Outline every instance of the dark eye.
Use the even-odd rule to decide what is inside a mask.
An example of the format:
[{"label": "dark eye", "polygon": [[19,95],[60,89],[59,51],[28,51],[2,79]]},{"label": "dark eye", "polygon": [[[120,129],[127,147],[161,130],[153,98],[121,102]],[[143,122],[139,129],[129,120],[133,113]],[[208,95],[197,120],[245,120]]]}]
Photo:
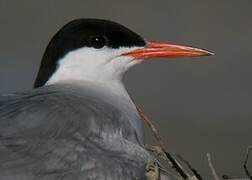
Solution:
[{"label": "dark eye", "polygon": [[99,49],[105,46],[106,44],[106,38],[102,36],[93,36],[95,37],[91,37],[90,42],[90,46],[95,48],[98,49]]}]

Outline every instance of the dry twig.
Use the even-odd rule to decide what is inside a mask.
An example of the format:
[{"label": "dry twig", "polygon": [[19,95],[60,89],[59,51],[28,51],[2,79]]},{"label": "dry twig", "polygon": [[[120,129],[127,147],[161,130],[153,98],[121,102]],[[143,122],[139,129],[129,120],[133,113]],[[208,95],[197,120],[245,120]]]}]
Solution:
[{"label": "dry twig", "polygon": [[211,160],[211,156],[208,152],[207,154],[207,158],[209,166],[210,169],[215,180],[220,180],[216,172]]},{"label": "dry twig", "polygon": [[180,160],[186,164],[188,168],[189,168],[195,177],[199,180],[203,180],[202,176],[199,174],[197,170],[193,167],[192,166],[189,162],[190,161],[185,160],[182,156],[178,155],[177,155]]},{"label": "dry twig", "polygon": [[244,158],[243,166],[245,173],[247,176],[247,178],[232,177],[228,175],[223,175],[222,178],[226,180],[252,180],[252,177],[247,167],[249,157],[250,153],[250,152],[252,148],[250,145],[247,149],[247,151],[245,155],[245,160]]},{"label": "dry twig", "polygon": [[138,106],[137,109],[140,115],[144,121],[145,121],[152,131],[154,136],[158,142],[159,145],[161,149],[164,153],[166,155],[167,159],[172,166],[172,168],[174,168],[183,179],[187,179],[189,178],[188,176],[177,162],[167,150],[163,141],[160,135],[160,134],[157,129],[153,123],[145,114]]},{"label": "dry twig", "polygon": [[165,144],[163,141],[161,136],[160,135],[160,134],[154,124],[147,116],[138,106],[137,109],[139,113],[142,118],[147,124],[150,128],[152,130],[153,134],[157,141],[159,146],[161,147],[163,151],[166,149]]},{"label": "dry twig", "polygon": [[249,156],[250,152],[252,148],[250,145],[247,150],[247,151],[244,162],[243,167],[246,174],[250,180],[252,180],[252,177],[247,167]]},{"label": "dry twig", "polygon": [[[164,142],[161,137],[160,134],[154,124],[145,114],[138,106],[137,109],[142,119],[148,125],[152,132],[158,143],[158,146],[152,146],[146,145],[146,149],[154,153],[160,158],[161,158],[166,161],[171,165],[171,167],[175,169],[182,179],[187,180],[203,180],[202,176],[201,176],[195,168],[193,168],[191,164],[186,160],[182,157],[178,155],[178,157],[189,169],[193,174],[192,176],[185,170],[184,170],[182,165],[169,153],[168,152]],[[252,180],[252,176],[249,171],[247,167],[250,152],[252,148],[250,145],[247,150],[247,151],[243,165],[244,170],[248,178],[234,178],[227,175],[223,175],[222,178],[228,180]],[[214,180],[220,180],[219,176],[217,174],[212,162],[211,157],[209,153],[207,153],[207,158],[209,167],[214,178]],[[153,179],[158,179],[156,175],[156,171],[154,171],[155,178]],[[172,175],[178,179],[176,175]],[[171,174],[171,173],[169,171],[168,173]],[[161,169],[163,168],[158,167]]]},{"label": "dry twig", "polygon": [[153,153],[158,157],[163,160],[167,160],[167,158],[165,154],[160,146],[155,146],[146,144],[145,147],[147,150]]}]

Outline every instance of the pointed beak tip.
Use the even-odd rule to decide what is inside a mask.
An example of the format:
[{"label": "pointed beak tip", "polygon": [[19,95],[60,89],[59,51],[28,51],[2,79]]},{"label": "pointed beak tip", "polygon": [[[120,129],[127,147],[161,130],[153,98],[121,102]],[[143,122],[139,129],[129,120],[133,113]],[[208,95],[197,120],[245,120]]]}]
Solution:
[{"label": "pointed beak tip", "polygon": [[202,51],[202,56],[211,56],[215,55],[215,53],[205,50]]}]

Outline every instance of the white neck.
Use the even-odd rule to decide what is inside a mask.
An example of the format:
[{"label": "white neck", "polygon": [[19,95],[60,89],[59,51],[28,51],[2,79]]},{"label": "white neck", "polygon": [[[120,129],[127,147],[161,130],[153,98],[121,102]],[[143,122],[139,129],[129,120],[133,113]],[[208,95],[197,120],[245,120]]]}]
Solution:
[{"label": "white neck", "polygon": [[97,49],[84,47],[70,52],[58,61],[58,67],[56,71],[48,81],[47,81],[46,85],[54,84],[61,82],[81,81],[86,82],[84,81],[96,82],[108,87],[112,88],[113,91],[117,91],[125,95],[126,91],[123,85],[122,80],[124,73],[132,66],[140,62],[135,60],[131,57],[125,56],[121,56],[121,54],[131,51],[138,47],[127,48],[113,49],[105,47],[101,49]]}]

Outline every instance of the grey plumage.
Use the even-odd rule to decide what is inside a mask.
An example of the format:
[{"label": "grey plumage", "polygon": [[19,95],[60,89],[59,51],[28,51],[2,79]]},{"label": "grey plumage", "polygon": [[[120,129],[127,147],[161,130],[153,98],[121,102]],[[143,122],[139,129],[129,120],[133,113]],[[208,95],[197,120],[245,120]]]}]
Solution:
[{"label": "grey plumage", "polygon": [[144,149],[143,129],[141,119],[135,106],[123,85],[122,80],[126,71],[131,67],[140,63],[143,59],[155,57],[184,57],[210,55],[207,51],[194,48],[155,42],[147,42],[140,36],[126,27],[112,21],[96,19],[77,19],[66,24],[54,35],[46,48],[34,86],[37,89],[10,95],[0,96],[0,180],[87,180],[112,179],[130,180],[135,179],[142,180],[146,179],[145,172],[146,163],[154,158]]},{"label": "grey plumage", "polygon": [[145,163],[152,158],[143,148],[142,130],[136,128],[132,119],[141,121],[139,116],[133,104],[129,102],[127,103],[118,96],[109,91],[104,91],[103,87],[90,86],[87,82],[86,86],[75,86],[71,84],[58,84],[46,86],[21,93],[3,96],[0,96],[0,179],[11,180],[59,180],[84,180],[107,179],[145,179]]}]

